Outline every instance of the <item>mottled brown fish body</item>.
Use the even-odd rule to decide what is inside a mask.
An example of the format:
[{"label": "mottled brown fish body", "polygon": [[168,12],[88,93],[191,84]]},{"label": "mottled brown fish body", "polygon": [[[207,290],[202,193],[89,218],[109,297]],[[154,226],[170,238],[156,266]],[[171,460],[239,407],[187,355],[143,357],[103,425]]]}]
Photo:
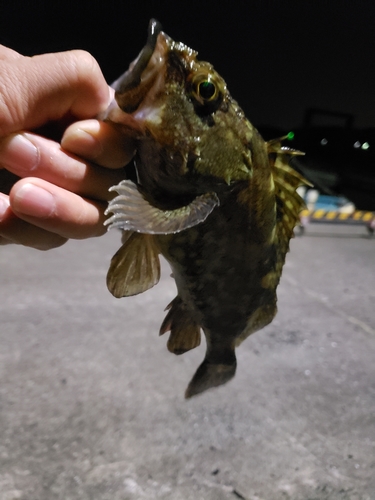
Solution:
[{"label": "mottled brown fish body", "polygon": [[192,321],[200,325],[205,334],[207,342],[207,351],[205,359],[185,394],[189,397],[214,385],[218,385],[230,379],[235,374],[236,360],[234,353],[235,346],[248,335],[271,321],[276,311],[276,299],[275,288],[270,289],[262,287],[262,278],[274,271],[275,249],[270,241],[253,241],[251,237],[251,222],[248,217],[248,210],[238,206],[233,217],[233,206],[239,193],[231,193],[220,206],[220,210],[215,210],[207,220],[199,225],[175,235],[157,237],[161,252],[171,265],[178,290],[178,294],[188,308]]},{"label": "mottled brown fish body", "polygon": [[138,58],[117,85],[116,99],[121,109],[110,109],[107,119],[117,122],[137,124],[138,142],[134,161],[138,180],[136,185],[127,179],[113,188],[119,195],[110,203],[108,211],[114,214],[107,223],[125,230],[123,245],[112,260],[107,280],[110,291],[118,297],[140,293],[157,283],[160,273],[159,254],[163,255],[171,265],[178,292],[177,296],[168,307],[168,312],[159,333],[170,331],[168,349],[178,355],[199,345],[201,328],[207,340],[206,356],[185,393],[189,397],[226,382],[234,376],[236,368],[235,348],[249,335],[272,321],[276,311],[276,290],[294,227],[303,202],[294,191],[304,180],[287,165],[291,151],[284,151],[277,140],[266,144],[229,93],[225,83],[209,63],[197,61],[196,52],[166,36],[155,23],[151,23],[148,42]]}]

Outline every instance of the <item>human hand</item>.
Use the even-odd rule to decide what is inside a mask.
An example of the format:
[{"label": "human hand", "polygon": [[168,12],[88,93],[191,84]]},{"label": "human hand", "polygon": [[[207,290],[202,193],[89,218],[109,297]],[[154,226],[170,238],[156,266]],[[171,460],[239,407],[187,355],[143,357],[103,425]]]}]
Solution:
[{"label": "human hand", "polygon": [[[28,58],[0,45],[0,244],[17,243],[40,249],[47,249],[59,246],[70,238],[84,238],[104,234],[104,211],[109,197],[108,188],[124,178],[124,172],[119,169],[130,161],[134,147],[131,137],[127,140],[120,129],[96,120],[88,120],[106,109],[113,96],[95,60],[87,52],[77,51],[42,55]],[[74,120],[86,120],[72,125],[67,131],[62,142],[63,147],[50,137],[51,130],[56,131],[56,124],[62,128]],[[8,196],[4,191],[5,169],[20,178],[12,187]],[[43,126],[43,136],[36,132]],[[71,153],[80,154],[86,161]]]}]

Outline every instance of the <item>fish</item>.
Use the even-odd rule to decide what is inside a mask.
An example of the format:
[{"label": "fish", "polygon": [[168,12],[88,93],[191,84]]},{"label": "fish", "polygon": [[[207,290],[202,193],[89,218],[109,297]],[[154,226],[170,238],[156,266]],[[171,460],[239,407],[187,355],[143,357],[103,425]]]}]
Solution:
[{"label": "fish", "polygon": [[210,63],[198,60],[196,51],[166,35],[158,21],[151,19],[149,26],[147,42],[137,58],[114,84],[116,98],[103,118],[122,127],[133,136],[136,144],[133,165],[135,173],[111,188],[116,195],[109,203],[106,214],[111,216],[104,223],[110,228],[119,228],[123,231],[122,246],[112,258],[107,277],[107,286],[114,296],[120,298],[143,293],[158,283],[160,276],[160,256],[164,257],[170,265],[178,294],[166,308],[167,314],[159,330],[160,336],[170,331],[167,347],[170,352],[180,355],[200,345],[202,332],[206,340],[206,354],[186,389],[185,397],[189,398],[227,382],[234,377],[237,364],[235,350],[248,336],[269,324],[277,312],[277,288],[293,231],[305,204],[297,192],[297,187],[309,183],[289,165],[291,157],[302,153],[283,146],[281,137],[266,143],[228,91],[226,83]]}]

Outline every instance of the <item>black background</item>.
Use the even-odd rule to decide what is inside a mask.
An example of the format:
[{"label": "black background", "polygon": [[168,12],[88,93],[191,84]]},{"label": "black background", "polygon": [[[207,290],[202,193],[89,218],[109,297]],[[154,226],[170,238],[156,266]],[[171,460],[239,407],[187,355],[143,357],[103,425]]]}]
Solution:
[{"label": "black background", "polygon": [[0,42],[26,55],[79,48],[89,50],[99,62],[108,81],[112,81],[125,70],[144,45],[149,18],[155,17],[162,23],[164,31],[174,39],[182,41],[199,52],[200,58],[211,62],[227,82],[230,91],[244,109],[249,119],[257,126],[272,126],[287,130],[300,125],[307,107],[316,107],[353,114],[355,127],[375,127],[375,4],[374,0],[350,1],[278,1],[261,0],[246,2],[202,2],[82,1],[0,1]]}]

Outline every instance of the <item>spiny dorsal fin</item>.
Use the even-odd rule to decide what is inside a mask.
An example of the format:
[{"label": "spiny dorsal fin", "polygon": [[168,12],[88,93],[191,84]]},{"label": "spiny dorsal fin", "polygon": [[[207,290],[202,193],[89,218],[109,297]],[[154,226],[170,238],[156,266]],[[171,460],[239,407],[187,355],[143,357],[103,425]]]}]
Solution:
[{"label": "spiny dorsal fin", "polygon": [[290,148],[282,145],[282,141],[287,139],[289,135],[287,135],[267,141],[267,146],[268,154],[274,153],[281,154],[286,154],[295,156],[298,155],[305,155],[305,153],[301,151]]},{"label": "spiny dorsal fin", "polygon": [[296,155],[304,155],[302,152],[281,146],[281,141],[287,137],[283,137],[267,142],[267,146],[275,189],[276,204],[277,216],[276,220],[275,245],[278,253],[276,274],[279,278],[285,260],[285,256],[289,248],[289,243],[290,239],[293,235],[293,230],[299,220],[299,215],[305,204],[303,200],[296,191],[299,186],[312,184],[289,165],[290,157]]},{"label": "spiny dorsal fin", "polygon": [[131,233],[125,240],[123,244],[113,257],[107,275],[107,285],[110,292],[117,298],[139,294],[149,289],[159,282],[160,276],[160,264],[157,247],[153,236],[136,233]]},{"label": "spiny dorsal fin", "polygon": [[197,322],[192,319],[191,314],[184,305],[180,297],[177,296],[165,309],[169,311],[160,328],[159,334],[162,335],[168,331],[171,332],[168,340],[167,347],[169,351],[175,354],[182,354],[200,345],[201,340],[200,327]]}]

